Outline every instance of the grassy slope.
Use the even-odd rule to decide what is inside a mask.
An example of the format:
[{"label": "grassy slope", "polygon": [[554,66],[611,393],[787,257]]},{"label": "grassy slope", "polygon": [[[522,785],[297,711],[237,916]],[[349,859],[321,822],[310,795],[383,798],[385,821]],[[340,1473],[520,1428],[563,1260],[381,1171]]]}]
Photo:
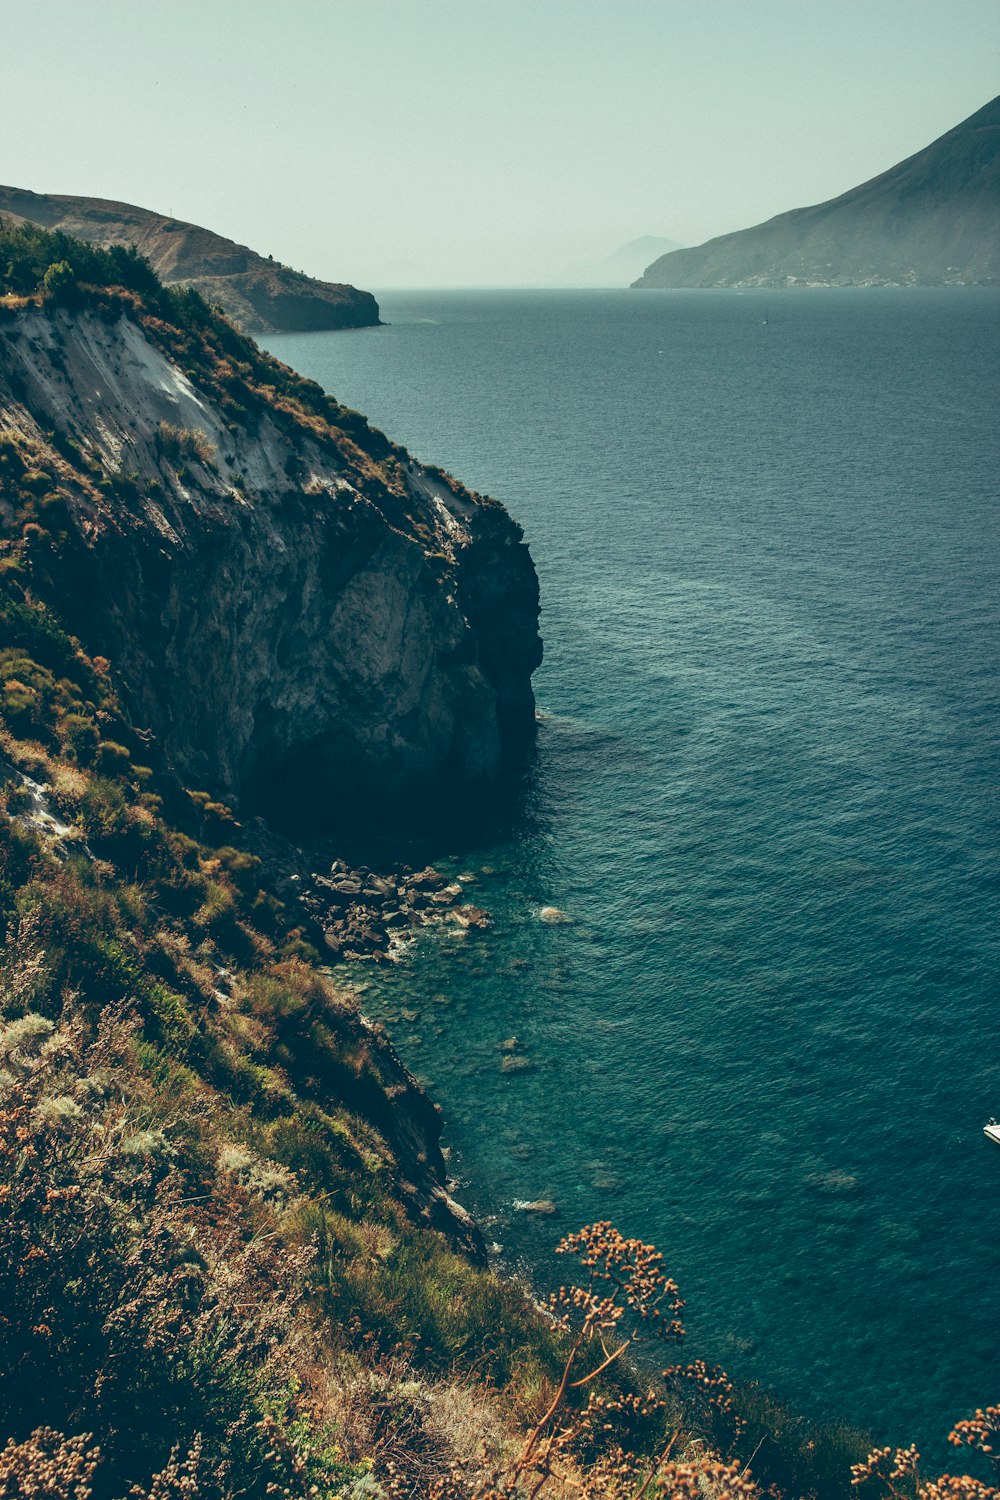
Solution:
[{"label": "grassy slope", "polygon": [[[315,968],[316,956],[290,926],[228,807],[177,782],[149,734],[128,724],[115,691],[113,663],[91,658],[64,632],[40,556],[76,545],[66,494],[97,485],[112,501],[123,476],[95,474],[72,439],[58,433],[34,451],[9,436],[0,441],[0,499],[7,522],[0,546],[1,753],[0,924],[5,1179],[15,1211],[4,1222],[0,1404],[6,1432],[21,1439],[37,1424],[96,1433],[106,1448],[97,1493],[149,1476],[197,1433],[256,1476],[250,1490],[263,1494],[269,1473],[259,1421],[302,1422],[293,1354],[307,1327],[320,1348],[385,1354],[405,1348],[431,1368],[444,1369],[470,1345],[499,1381],[509,1379],[512,1348],[536,1343],[526,1365],[548,1367],[553,1359],[522,1296],[451,1252],[441,1236],[419,1228],[393,1152],[373,1120],[401,1089],[384,1048]],[[53,307],[74,300],[139,317],[158,342],[214,390],[234,422],[252,420],[253,404],[266,400],[352,453],[384,504],[398,495],[389,443],[258,351],[190,295],[165,292],[138,261],[23,230],[0,238],[0,269],[19,306],[27,297]],[[260,1243],[262,1283],[229,1284],[249,1245]],[[69,255],[77,274],[47,295],[43,272]],[[279,1360],[254,1329],[277,1317],[286,1351]],[[228,1301],[230,1322],[222,1339],[207,1327]],[[33,814],[31,781],[43,786],[47,819]],[[236,1406],[244,1413],[238,1435],[224,1431]]]}]

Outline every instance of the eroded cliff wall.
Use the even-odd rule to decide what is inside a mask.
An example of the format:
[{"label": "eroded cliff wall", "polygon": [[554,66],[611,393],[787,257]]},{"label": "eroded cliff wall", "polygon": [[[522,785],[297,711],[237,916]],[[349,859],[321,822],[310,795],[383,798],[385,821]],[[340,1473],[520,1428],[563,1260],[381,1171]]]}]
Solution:
[{"label": "eroded cliff wall", "polygon": [[28,552],[32,579],[41,594],[58,595],[63,617],[89,649],[110,658],[135,721],[153,728],[185,776],[236,797],[295,776],[309,776],[312,797],[349,802],[361,797],[401,799],[449,781],[456,785],[488,780],[533,732],[531,673],[540,660],[537,579],[520,530],[503,508],[428,470],[256,349],[215,319],[192,333],[138,306],[111,304],[9,307],[0,323],[0,430],[31,455],[41,515],[27,520],[16,496],[0,495],[4,531],[32,527]]}]

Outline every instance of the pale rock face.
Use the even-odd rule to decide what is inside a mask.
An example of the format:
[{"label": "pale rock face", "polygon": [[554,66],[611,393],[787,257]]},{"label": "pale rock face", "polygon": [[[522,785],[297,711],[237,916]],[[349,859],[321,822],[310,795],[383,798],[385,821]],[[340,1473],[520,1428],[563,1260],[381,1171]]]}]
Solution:
[{"label": "pale rock face", "polygon": [[[435,782],[467,783],[495,775],[505,755],[530,738],[535,714],[529,678],[540,659],[537,579],[520,530],[499,504],[466,494],[404,458],[406,496],[390,493],[367,458],[348,442],[336,445],[274,409],[231,431],[223,412],[127,317],[107,324],[92,312],[46,314],[29,308],[0,326],[0,426],[45,447],[45,430],[67,433],[106,468],[135,479],[131,497],[68,483],[80,543],[65,556],[39,555],[37,569],[60,589],[64,616],[89,650],[106,654],[121,677],[135,722],[153,727],[188,780],[236,797],[249,790],[309,776],[332,797],[407,796]],[[204,434],[204,456],[168,460],[158,433],[162,424]]]}]

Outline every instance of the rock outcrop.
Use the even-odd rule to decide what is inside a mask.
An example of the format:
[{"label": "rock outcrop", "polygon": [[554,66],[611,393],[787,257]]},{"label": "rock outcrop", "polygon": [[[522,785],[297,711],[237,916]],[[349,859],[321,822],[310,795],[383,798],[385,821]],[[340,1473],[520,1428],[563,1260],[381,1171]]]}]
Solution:
[{"label": "rock outcrop", "polygon": [[330,283],[305,275],[207,229],[132,205],[114,201],[70,195],[40,194],[12,187],[0,187],[0,217],[27,221],[74,236],[100,246],[135,245],[165,284],[195,287],[210,305],[219,305],[235,326],[245,333],[300,332],[371,326],[379,324],[379,308],[372,294],[349,285]]},{"label": "rock outcrop", "polygon": [[[58,597],[62,617],[89,650],[109,658],[135,723],[151,727],[189,785],[202,785],[236,800],[298,799],[320,821],[328,810],[411,806],[421,793],[488,782],[534,731],[531,673],[540,659],[537,579],[519,528],[498,503],[466,492],[449,477],[422,467],[350,413],[212,318],[194,334],[143,307],[108,305],[8,307],[0,324],[0,430],[33,465],[44,515],[32,525],[29,566],[39,597]],[[25,521],[2,496],[0,528],[12,534]]]},{"label": "rock outcrop", "polygon": [[993,284],[1000,281],[1000,97],[924,149],[866,183],[828,202],[784,213],[760,225],[659,257],[633,285],[637,288],[834,286],[849,285],[938,285]]}]

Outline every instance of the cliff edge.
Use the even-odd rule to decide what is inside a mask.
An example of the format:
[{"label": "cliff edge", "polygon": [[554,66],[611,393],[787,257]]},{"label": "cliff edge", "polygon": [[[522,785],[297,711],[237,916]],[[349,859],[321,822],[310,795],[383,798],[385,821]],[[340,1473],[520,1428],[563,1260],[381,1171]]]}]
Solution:
[{"label": "cliff edge", "polygon": [[305,275],[205,228],[126,203],[79,196],[38,193],[0,185],[0,217],[27,221],[74,236],[101,247],[135,245],[165,284],[196,288],[210,305],[221,307],[228,318],[245,334],[318,331],[378,325],[380,312],[373,296],[350,285],[331,283]]},{"label": "cliff edge", "polygon": [[[30,462],[42,514],[29,525],[26,567],[33,592],[58,602],[62,620],[88,649],[110,659],[134,721],[152,729],[181,774],[231,798],[265,797],[276,788],[300,783],[314,808],[392,805],[446,784],[455,788],[488,781],[534,732],[531,674],[540,659],[537,579],[520,529],[500,505],[417,463],[351,412],[240,337],[196,296],[160,288],[135,256],[119,253],[118,273],[148,286],[95,289],[84,263],[58,292],[0,303],[0,430]],[[12,546],[26,523],[15,496],[0,495],[0,531]]]}]

